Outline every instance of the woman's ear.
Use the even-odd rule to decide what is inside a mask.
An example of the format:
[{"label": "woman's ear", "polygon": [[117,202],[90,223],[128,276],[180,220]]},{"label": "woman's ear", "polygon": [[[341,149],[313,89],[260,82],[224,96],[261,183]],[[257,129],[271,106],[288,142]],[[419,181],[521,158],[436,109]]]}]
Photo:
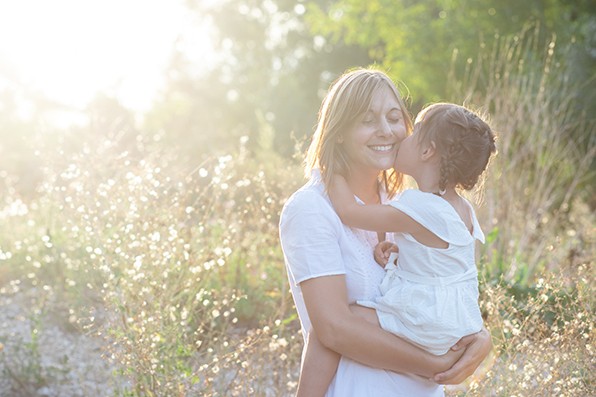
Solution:
[{"label": "woman's ear", "polygon": [[421,153],[421,159],[424,161],[431,159],[436,153],[436,146],[434,141],[430,141],[430,143],[424,147]]}]

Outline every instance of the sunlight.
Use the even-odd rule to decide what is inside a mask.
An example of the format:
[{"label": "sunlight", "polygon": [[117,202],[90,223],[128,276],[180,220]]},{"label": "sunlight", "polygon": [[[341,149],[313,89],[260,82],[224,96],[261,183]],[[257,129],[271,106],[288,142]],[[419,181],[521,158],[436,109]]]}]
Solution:
[{"label": "sunlight", "polygon": [[61,0],[20,0],[0,3],[0,89],[7,86],[42,95],[48,99],[75,109],[82,109],[99,92],[116,97],[127,107],[139,111],[147,110],[163,81],[163,75],[175,47],[183,51],[199,51],[204,54],[212,52],[206,28],[200,26],[181,1],[105,0],[101,1]]}]

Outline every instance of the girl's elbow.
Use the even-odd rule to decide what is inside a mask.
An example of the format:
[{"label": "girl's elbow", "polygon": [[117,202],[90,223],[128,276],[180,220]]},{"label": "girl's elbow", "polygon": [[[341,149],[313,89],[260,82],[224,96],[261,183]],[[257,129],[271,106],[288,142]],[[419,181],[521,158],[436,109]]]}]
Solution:
[{"label": "girl's elbow", "polygon": [[342,215],[338,213],[338,215],[342,224],[347,225],[348,219],[349,218],[344,215]]},{"label": "girl's elbow", "polygon": [[344,207],[337,206],[335,207],[334,208],[336,212],[336,213],[342,222],[343,222],[346,216],[346,211],[342,208]]},{"label": "girl's elbow", "polygon": [[352,215],[349,211],[341,211],[337,213],[340,219],[343,224],[348,226],[352,226],[353,221],[354,217]]}]

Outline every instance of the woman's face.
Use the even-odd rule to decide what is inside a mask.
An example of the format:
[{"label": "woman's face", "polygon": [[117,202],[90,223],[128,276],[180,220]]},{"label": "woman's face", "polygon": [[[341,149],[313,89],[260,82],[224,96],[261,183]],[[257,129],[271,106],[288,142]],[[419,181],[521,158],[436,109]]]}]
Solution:
[{"label": "woman's face", "polygon": [[344,143],[344,147],[350,160],[350,168],[362,171],[369,170],[376,173],[393,167],[396,155],[400,144],[406,136],[406,128],[401,108],[393,91],[384,84],[374,95],[369,109],[347,132]]}]

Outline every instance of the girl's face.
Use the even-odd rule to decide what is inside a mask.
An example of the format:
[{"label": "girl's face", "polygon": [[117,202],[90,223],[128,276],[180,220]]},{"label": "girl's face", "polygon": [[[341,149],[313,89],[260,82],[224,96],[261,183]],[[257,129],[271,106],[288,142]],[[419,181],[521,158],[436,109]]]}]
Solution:
[{"label": "girl's face", "polygon": [[413,176],[413,172],[418,168],[419,153],[420,149],[419,136],[417,133],[418,128],[415,124],[412,134],[403,140],[401,144],[395,160],[394,168],[397,171],[407,175]]},{"label": "girl's face", "polygon": [[393,167],[399,146],[406,136],[406,128],[401,108],[397,99],[391,89],[384,84],[374,95],[369,109],[351,128],[346,135],[344,146],[351,163],[349,167],[363,171],[369,171],[376,173]]}]

